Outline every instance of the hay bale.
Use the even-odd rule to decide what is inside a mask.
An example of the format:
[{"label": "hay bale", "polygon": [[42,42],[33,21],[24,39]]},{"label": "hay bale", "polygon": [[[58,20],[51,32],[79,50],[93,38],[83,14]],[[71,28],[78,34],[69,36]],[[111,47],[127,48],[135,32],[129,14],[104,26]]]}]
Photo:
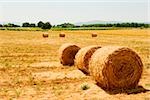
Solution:
[{"label": "hay bale", "polygon": [[92,33],[92,37],[97,37],[97,33]]},{"label": "hay bale", "polygon": [[74,61],[76,53],[79,51],[80,47],[78,47],[78,46],[74,44],[67,43],[63,45],[62,45],[59,50],[59,56],[61,64],[65,65],[69,65],[70,66],[74,64]]},{"label": "hay bale", "polygon": [[80,70],[84,73],[88,75],[89,73],[89,62],[92,55],[99,47],[100,49],[100,46],[87,46],[89,47],[85,47],[79,50],[75,57],[75,64],[79,70]]},{"label": "hay bale", "polygon": [[48,37],[48,33],[43,33],[43,37],[46,38]]},{"label": "hay bale", "polygon": [[108,46],[104,47],[99,49],[93,54],[89,63],[89,69],[90,73],[96,81],[98,85],[102,88],[107,90],[120,89],[128,89],[135,88],[137,85],[141,76],[143,68],[143,65],[141,60],[137,53],[128,48],[124,47]]},{"label": "hay bale", "polygon": [[59,37],[65,37],[65,33],[61,33],[60,32]]}]

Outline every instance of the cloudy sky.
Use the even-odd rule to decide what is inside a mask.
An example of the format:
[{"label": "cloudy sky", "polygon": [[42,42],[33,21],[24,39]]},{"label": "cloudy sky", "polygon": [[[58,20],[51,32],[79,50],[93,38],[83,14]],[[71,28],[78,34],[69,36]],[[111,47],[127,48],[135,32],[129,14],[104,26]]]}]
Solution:
[{"label": "cloudy sky", "polygon": [[0,22],[37,22],[41,20],[44,21],[50,21],[54,26],[54,24],[58,24],[66,22],[76,23],[77,22],[84,22],[94,20],[111,21],[115,21],[136,22],[150,22],[150,0],[0,0]]}]

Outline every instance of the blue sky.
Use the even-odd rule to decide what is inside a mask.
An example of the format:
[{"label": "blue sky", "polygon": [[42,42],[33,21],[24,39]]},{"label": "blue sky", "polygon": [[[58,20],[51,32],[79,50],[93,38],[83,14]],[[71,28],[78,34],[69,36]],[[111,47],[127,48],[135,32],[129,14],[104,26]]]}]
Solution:
[{"label": "blue sky", "polygon": [[111,21],[115,21],[136,22],[150,22],[150,0],[40,0],[0,0],[0,22],[27,22],[25,21],[32,22],[37,22],[41,20],[44,21],[50,21],[54,26],[54,24],[58,24],[66,22],[76,23],[77,22],[84,22],[94,20]]}]

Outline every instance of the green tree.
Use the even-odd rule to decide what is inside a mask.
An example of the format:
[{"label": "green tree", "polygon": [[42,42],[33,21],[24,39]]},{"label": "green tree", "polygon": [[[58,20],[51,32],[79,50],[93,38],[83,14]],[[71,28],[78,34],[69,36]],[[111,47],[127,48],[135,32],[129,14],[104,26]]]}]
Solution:
[{"label": "green tree", "polygon": [[26,22],[22,24],[22,27],[30,27],[30,24],[27,22]]},{"label": "green tree", "polygon": [[62,23],[64,24],[57,25],[57,27],[64,28],[71,28],[75,27],[75,25],[70,23]]},{"label": "green tree", "polygon": [[32,23],[31,22],[30,27],[36,27],[36,24]]},{"label": "green tree", "polygon": [[41,21],[39,21],[37,25],[39,27],[41,27],[45,24]]},{"label": "green tree", "polygon": [[12,23],[9,23],[7,24],[2,25],[5,27],[21,27],[18,25],[16,25]]},{"label": "green tree", "polygon": [[51,29],[52,25],[48,22],[46,22],[46,24],[45,22],[41,28],[44,29]]}]

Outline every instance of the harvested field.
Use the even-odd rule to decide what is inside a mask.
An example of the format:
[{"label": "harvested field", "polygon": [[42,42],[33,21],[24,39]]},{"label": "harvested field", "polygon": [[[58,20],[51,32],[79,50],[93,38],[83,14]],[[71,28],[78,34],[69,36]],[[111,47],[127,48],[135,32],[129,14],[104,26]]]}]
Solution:
[{"label": "harvested field", "polygon": [[[95,100],[118,100],[122,99],[131,100],[150,100],[150,83],[150,29],[125,29],[121,30],[103,30],[95,31],[97,30],[91,31],[64,31],[66,38],[60,38],[59,35],[60,31],[49,31],[49,37],[46,39],[41,36],[44,32],[22,31],[0,31],[0,100],[7,100],[12,99],[27,100],[36,99],[41,100],[45,99],[56,100],[71,99],[76,100],[80,99]],[[81,47],[92,45],[100,45],[101,47],[110,45],[115,46],[125,46],[130,48],[137,52],[141,58],[143,63],[143,73],[139,83],[139,87],[135,89],[129,90],[125,93],[118,94],[114,93],[109,93],[105,91],[96,85],[95,81],[89,76],[84,75],[83,73],[74,66],[68,67],[70,66],[64,66],[60,64],[59,59],[58,50],[60,46],[65,43],[69,43],[80,44]],[[97,33],[98,37],[94,38],[91,37],[91,33]]]}]

